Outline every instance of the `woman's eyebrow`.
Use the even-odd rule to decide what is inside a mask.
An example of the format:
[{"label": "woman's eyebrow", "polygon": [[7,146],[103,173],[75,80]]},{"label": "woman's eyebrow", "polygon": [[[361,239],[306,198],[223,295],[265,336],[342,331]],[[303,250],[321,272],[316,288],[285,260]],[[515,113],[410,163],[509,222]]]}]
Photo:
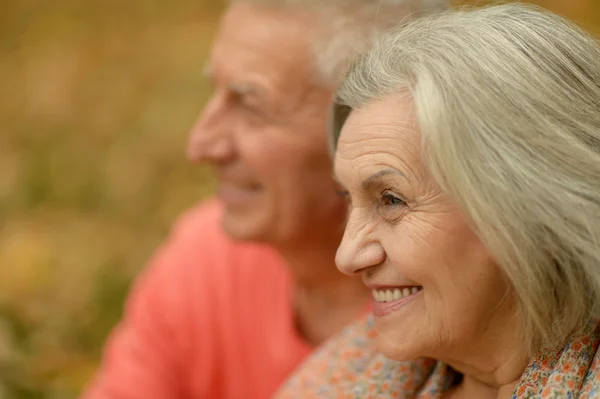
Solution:
[{"label": "woman's eyebrow", "polygon": [[396,175],[404,177],[406,176],[400,171],[396,169],[392,168],[385,168],[373,174],[362,181],[361,186],[365,191],[369,189],[375,181],[386,175]]}]

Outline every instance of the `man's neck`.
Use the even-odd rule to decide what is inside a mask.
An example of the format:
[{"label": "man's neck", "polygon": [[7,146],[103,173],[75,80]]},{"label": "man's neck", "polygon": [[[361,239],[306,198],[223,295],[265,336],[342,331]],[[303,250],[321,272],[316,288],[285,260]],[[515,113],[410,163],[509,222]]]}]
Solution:
[{"label": "man's neck", "polygon": [[299,246],[295,248],[280,249],[280,253],[286,259],[294,280],[293,303],[299,334],[308,342],[316,346],[336,333],[349,323],[367,308],[368,299],[370,295],[367,289],[358,277],[344,275],[336,269],[334,261],[335,255],[335,248],[318,248],[307,246],[303,248]]}]

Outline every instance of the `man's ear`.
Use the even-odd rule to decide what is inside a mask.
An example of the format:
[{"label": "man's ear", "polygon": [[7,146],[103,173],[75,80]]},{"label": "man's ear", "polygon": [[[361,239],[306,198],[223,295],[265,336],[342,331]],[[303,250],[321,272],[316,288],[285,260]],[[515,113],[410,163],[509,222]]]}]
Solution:
[{"label": "man's ear", "polygon": [[343,104],[336,98],[330,107],[328,115],[327,130],[327,138],[330,156],[333,158],[336,150],[341,130],[352,109],[348,106]]}]

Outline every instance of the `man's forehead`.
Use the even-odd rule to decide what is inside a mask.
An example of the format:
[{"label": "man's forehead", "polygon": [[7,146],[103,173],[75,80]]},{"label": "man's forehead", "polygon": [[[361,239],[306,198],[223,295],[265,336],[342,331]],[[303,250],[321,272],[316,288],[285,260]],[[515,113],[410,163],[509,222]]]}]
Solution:
[{"label": "man's forehead", "polygon": [[241,3],[236,3],[227,12],[215,39],[209,67],[214,70],[224,68],[231,72],[268,74],[273,78],[278,78],[282,74],[286,80],[291,75],[297,76],[306,73],[311,59],[311,54],[306,32],[309,25],[301,14],[263,7],[251,6]]}]

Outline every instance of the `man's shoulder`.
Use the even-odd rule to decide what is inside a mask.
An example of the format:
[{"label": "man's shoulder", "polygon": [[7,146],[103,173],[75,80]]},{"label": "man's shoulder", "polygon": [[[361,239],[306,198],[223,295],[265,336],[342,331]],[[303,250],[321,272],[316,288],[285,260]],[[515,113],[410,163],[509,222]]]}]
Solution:
[{"label": "man's shoulder", "polygon": [[218,200],[210,199],[199,203],[183,212],[176,220],[171,230],[168,242],[171,247],[176,247],[178,251],[182,250],[190,254],[194,254],[197,256],[208,255],[213,253],[220,254],[224,251],[229,252],[244,251],[247,245],[233,240],[229,237],[223,229],[221,223],[223,212],[223,206]]},{"label": "man's shoulder", "polygon": [[[216,291],[222,296],[236,289],[251,289],[257,276],[256,269],[261,271],[258,275],[277,281],[282,279],[286,269],[275,251],[269,246],[243,243],[230,239],[221,227],[222,205],[213,199],[194,206],[181,214],[175,223],[169,236],[156,251],[148,266],[138,277],[139,287],[145,292],[160,292],[164,296],[181,299],[169,301],[175,303],[187,302],[186,308],[192,303],[198,303],[210,297],[211,304],[217,297]],[[197,299],[191,299],[190,295]]]},{"label": "man's shoulder", "polygon": [[183,212],[176,220],[172,233],[175,237],[194,237],[211,238],[225,241],[229,241],[222,228],[220,223],[223,212],[223,207],[221,203],[213,198],[199,203]]}]

